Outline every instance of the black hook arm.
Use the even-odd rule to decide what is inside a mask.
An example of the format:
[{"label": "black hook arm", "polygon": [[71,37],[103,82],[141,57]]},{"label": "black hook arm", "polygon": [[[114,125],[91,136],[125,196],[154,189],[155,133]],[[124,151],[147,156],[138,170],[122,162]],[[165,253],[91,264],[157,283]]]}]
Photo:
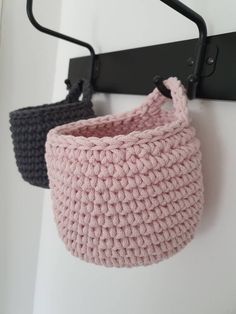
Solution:
[{"label": "black hook arm", "polygon": [[33,12],[33,0],[27,0],[26,10],[27,12],[28,17],[33,26],[40,31],[54,37],[67,41],[86,48],[90,51],[91,57],[92,58],[91,65],[91,70],[89,80],[90,78],[90,82],[92,82],[95,63],[95,52],[92,46],[89,44],[80,40],[73,38],[55,31],[49,29],[39,24],[35,18]]},{"label": "black hook arm", "polygon": [[159,0],[162,2],[166,4],[195,23],[197,25],[199,32],[199,36],[197,48],[194,65],[194,69],[192,74],[188,77],[188,87],[187,89],[188,93],[188,97],[191,99],[195,97],[196,97],[197,86],[199,81],[202,69],[204,62],[206,49],[207,39],[207,29],[206,24],[204,20],[201,16],[178,0]]}]

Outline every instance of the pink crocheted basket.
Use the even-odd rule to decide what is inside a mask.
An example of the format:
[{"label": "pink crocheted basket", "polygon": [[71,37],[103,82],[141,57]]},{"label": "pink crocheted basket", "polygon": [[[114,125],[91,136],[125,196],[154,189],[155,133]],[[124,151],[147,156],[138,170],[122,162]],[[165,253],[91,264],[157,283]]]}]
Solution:
[{"label": "pink crocheted basket", "polygon": [[152,264],[169,257],[184,247],[193,237],[203,209],[203,190],[200,145],[199,141],[195,136],[195,130],[190,124],[187,107],[187,99],[183,86],[176,78],[170,78],[164,83],[171,91],[174,109],[166,109],[161,106],[168,100],[156,89],[147,97],[143,105],[128,113],[111,115],[72,123],[54,128],[48,134],[46,146],[46,158],[55,218],[60,236],[71,253],[86,261],[106,266],[127,267]]}]

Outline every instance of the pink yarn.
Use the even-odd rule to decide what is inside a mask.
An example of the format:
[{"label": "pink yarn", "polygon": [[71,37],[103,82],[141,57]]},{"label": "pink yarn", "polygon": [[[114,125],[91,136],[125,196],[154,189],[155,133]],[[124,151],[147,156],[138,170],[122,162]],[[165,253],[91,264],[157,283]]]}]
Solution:
[{"label": "pink yarn", "polygon": [[46,158],[55,218],[60,236],[71,253],[86,261],[106,266],[127,267],[152,264],[171,256],[180,250],[192,239],[199,221],[203,207],[203,191],[200,144],[189,121],[186,96],[183,86],[176,78],[170,78],[164,83],[171,91],[174,109],[168,110],[161,107],[167,100],[157,89],[148,95],[143,105],[128,113],[111,115],[75,122],[54,128],[48,134],[46,146]]}]

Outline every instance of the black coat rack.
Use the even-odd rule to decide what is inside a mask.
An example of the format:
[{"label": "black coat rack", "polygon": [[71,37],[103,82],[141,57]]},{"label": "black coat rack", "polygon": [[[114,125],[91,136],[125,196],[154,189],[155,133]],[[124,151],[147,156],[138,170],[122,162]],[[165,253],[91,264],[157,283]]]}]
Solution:
[{"label": "black coat rack", "polygon": [[27,0],[27,14],[32,24],[39,30],[52,36],[77,44],[86,48],[90,51],[90,56],[86,56],[77,58],[70,59],[68,79],[72,84],[80,78],[87,78],[91,80],[95,91],[99,92],[108,93],[135,94],[144,95],[150,92],[153,88],[153,77],[155,83],[165,96],[170,97],[169,92],[163,83],[163,78],[167,78],[170,76],[177,76],[187,88],[188,95],[190,99],[195,98],[219,99],[224,100],[236,100],[236,90],[235,86],[236,78],[236,63],[235,59],[236,51],[236,32],[228,33],[207,37],[207,29],[205,21],[202,17],[178,0],[160,0],[192,21],[197,25],[199,32],[199,38],[143,47],[100,54],[95,54],[93,47],[89,44],[84,42],[59,33],[44,27],[39,24],[34,17],[33,12],[33,0]]}]

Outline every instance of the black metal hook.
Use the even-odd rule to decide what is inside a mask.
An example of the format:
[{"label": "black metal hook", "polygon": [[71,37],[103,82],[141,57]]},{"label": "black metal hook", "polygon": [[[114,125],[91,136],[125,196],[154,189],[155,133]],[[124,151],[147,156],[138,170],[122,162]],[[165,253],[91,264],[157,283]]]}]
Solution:
[{"label": "black metal hook", "polygon": [[153,79],[153,81],[155,85],[161,93],[163,95],[166,97],[171,99],[172,98],[170,90],[164,85],[163,81],[164,79],[160,76],[156,75]]},{"label": "black metal hook", "polygon": [[54,37],[67,41],[86,48],[90,51],[91,57],[91,67],[90,72],[89,79],[92,84],[93,81],[94,70],[95,64],[95,59],[96,55],[94,50],[92,46],[89,44],[80,40],[73,38],[55,31],[49,29],[39,24],[35,18],[33,12],[33,0],[27,0],[26,10],[27,12],[28,17],[33,26],[40,31]]},{"label": "black metal hook", "polygon": [[[207,39],[207,29],[206,24],[204,20],[201,16],[178,0],[159,0],[161,1],[169,6],[195,23],[197,25],[199,32],[199,37],[198,41],[196,54],[194,62],[194,66],[193,73],[186,79],[188,80],[187,87],[187,94],[190,100],[196,97],[197,88],[199,81],[205,58],[206,47]],[[163,90],[166,95],[168,94],[164,85],[163,80],[159,79],[156,85],[160,91]]]}]

